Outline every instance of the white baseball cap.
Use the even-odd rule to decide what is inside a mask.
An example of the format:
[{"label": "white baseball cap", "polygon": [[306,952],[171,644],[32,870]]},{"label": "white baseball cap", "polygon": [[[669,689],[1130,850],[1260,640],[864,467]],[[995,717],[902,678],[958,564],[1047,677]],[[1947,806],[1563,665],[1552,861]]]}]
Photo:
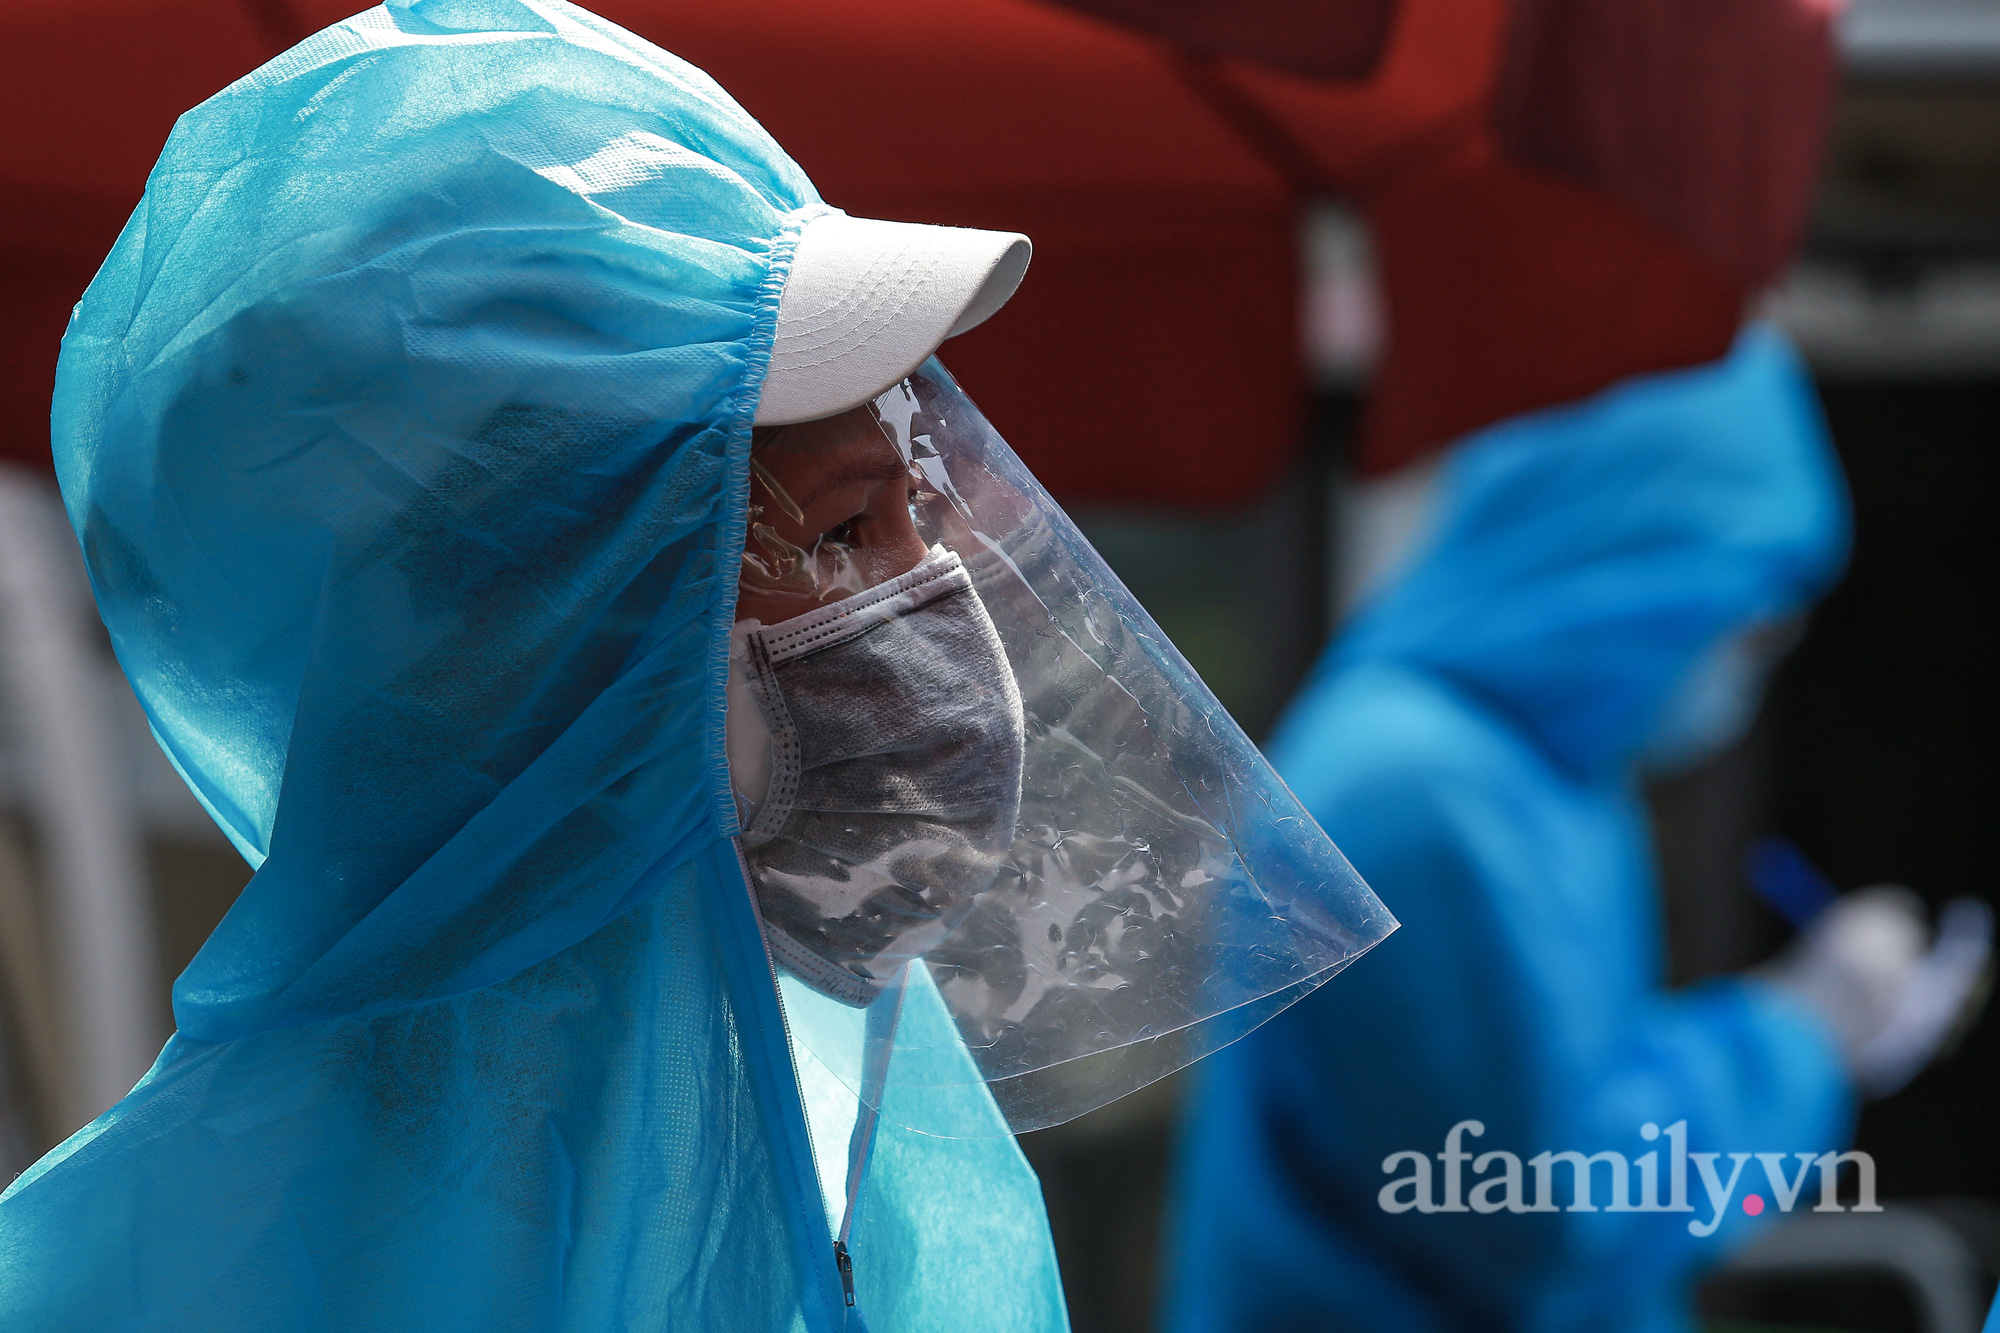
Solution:
[{"label": "white baseball cap", "polygon": [[754,421],[757,426],[785,425],[830,416],[867,402],[912,373],[944,340],[975,327],[996,312],[1013,294],[1028,267],[1032,245],[1023,234],[865,219],[831,211],[805,225],[780,300],[771,359]]}]

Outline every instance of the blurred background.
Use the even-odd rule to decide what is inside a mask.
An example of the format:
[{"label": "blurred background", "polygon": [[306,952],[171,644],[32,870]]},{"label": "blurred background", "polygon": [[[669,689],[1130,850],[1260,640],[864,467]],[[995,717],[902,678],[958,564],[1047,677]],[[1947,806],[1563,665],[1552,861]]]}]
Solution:
[{"label": "blurred background", "polygon": [[[948,363],[1253,737],[1263,736],[1337,623],[1367,536],[1345,520],[1360,436],[1393,327],[1367,213],[1239,116],[1203,77],[1209,58],[1177,3],[1058,6],[1025,0],[614,3],[598,10],[705,67],[773,130],[834,203],[861,214],[1025,229],[1038,243],[1035,270],[1007,315],[947,348]],[[1789,838],[1839,887],[1904,882],[1934,904],[1962,894],[2000,900],[2000,702],[2000,0],[1854,0],[1837,19],[1838,82],[1800,252],[1755,301],[1806,353],[1853,493],[1857,545],[1847,577],[1813,617],[1750,736],[1720,758],[1651,792],[1674,983],[1735,971],[1772,955],[1791,931],[1749,886],[1744,855],[1760,835]],[[176,113],[352,7],[300,0],[0,0],[0,31],[34,68],[0,85],[0,458],[0,1125],[0,1169],[9,1177],[123,1094],[171,1030],[167,991],[249,875],[154,745],[98,625],[49,472],[47,414],[56,345],[68,312],[131,210]],[[1949,1056],[1863,1116],[1859,1144],[1877,1159],[1882,1195],[1942,1225],[1921,1231],[1912,1267],[1964,1283],[1981,1311],[2000,1269],[2000,1012],[1989,1009]],[[1153,1328],[1164,1170],[1180,1089],[1175,1079],[1022,1143],[1043,1177],[1076,1329],[1090,1333]],[[1804,1292],[1722,1273],[1704,1298],[1717,1326],[1761,1317],[1839,1329],[1940,1328],[1911,1273],[1861,1265]],[[1354,3],[1352,21],[1316,48],[1328,79],[1365,69],[1391,7]],[[1250,4],[1242,14],[1309,25],[1328,5]]]}]

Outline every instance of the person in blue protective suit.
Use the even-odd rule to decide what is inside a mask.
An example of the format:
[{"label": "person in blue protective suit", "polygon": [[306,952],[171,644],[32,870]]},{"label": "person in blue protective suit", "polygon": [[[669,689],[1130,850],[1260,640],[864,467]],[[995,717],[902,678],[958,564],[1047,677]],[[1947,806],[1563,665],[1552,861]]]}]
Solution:
[{"label": "person in blue protective suit", "polygon": [[[1751,327],[1722,362],[1628,381],[1580,403],[1507,420],[1462,440],[1438,463],[1409,552],[1325,655],[1269,747],[1280,772],[1408,928],[1344,985],[1308,999],[1203,1069],[1183,1139],[1168,1266],[1175,1333],[1325,1327],[1399,1330],[1663,1330],[1686,1326],[1689,1277],[1751,1226],[1738,1205],[1753,1189],[1770,1198],[1754,1160],[1726,1202],[1713,1202],[1696,1155],[1782,1153],[1786,1164],[1839,1147],[1851,1119],[1850,1069],[1910,988],[1923,951],[1921,924],[1905,900],[1860,894],[1831,912],[1768,974],[1663,992],[1651,847],[1636,780],[1642,763],[1686,764],[1725,745],[1746,725],[1787,628],[1831,582],[1847,548],[1845,497],[1806,376],[1778,333]],[[1607,1153],[1580,1201],[1565,1153]]]},{"label": "person in blue protective suit", "polygon": [[[826,209],[797,167],[701,72],[566,4],[442,2],[376,8],[322,34],[186,115],[66,339],[55,413],[56,461],[108,627],[165,748],[258,874],[175,990],[177,1034],[139,1089],[20,1178],[0,1202],[0,1325],[10,1329],[757,1329],[841,1327],[852,1304],[878,1328],[932,1328],[976,1309],[983,1328],[1060,1329],[1064,1316],[1036,1180],[1007,1136],[955,1143],[881,1125],[845,1275],[829,1244],[759,930],[727,832],[735,826],[720,758],[722,663],[743,529],[742,474],[754,421],[819,417],[881,392],[952,331],[1004,302],[1027,260],[1021,237],[860,223]],[[838,322],[840,288],[868,263],[909,285],[892,317]],[[822,307],[778,318],[788,273]]]},{"label": "person in blue protective suit", "polygon": [[[1392,922],[930,354],[1006,302],[1029,260],[1024,236],[856,219],[827,206],[780,148],[702,72],[562,0],[396,0],[330,28],[186,114],[65,338],[52,421],[62,490],[113,645],[165,752],[257,873],[174,989],[175,1034],[141,1084],[0,1194],[0,1328],[201,1330],[1061,1330],[1066,1320],[1038,1186],[1009,1132],[1079,1114],[1224,1042],[1377,942]],[[1227,790],[1191,793],[1184,770]]]}]

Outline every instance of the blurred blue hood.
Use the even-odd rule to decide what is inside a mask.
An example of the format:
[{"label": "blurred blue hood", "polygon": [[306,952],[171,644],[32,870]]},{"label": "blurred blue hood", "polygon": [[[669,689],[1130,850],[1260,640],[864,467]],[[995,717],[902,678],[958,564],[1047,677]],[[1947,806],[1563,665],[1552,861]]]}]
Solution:
[{"label": "blurred blue hood", "polygon": [[1511,715],[1566,765],[1586,774],[1630,760],[1670,692],[1702,652],[1736,629],[1798,612],[1829,585],[1844,563],[1849,519],[1843,486],[1808,377],[1788,342],[1770,327],[1752,326],[1720,363],[1635,379],[1578,404],[1508,420],[1465,439],[1445,462],[1429,537],[1407,571],[1362,609],[1322,670],[1368,661],[1390,661],[1431,671]]}]

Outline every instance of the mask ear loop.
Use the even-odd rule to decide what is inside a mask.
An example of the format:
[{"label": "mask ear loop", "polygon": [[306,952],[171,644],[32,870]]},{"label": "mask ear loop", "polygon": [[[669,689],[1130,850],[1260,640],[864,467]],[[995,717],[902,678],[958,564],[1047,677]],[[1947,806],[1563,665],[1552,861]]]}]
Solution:
[{"label": "mask ear loop", "polygon": [[905,993],[909,964],[905,965],[865,1012],[863,1063],[858,1113],[850,1138],[843,1218],[834,1246],[847,1304],[854,1305],[851,1256],[847,1250],[871,1153]]}]

